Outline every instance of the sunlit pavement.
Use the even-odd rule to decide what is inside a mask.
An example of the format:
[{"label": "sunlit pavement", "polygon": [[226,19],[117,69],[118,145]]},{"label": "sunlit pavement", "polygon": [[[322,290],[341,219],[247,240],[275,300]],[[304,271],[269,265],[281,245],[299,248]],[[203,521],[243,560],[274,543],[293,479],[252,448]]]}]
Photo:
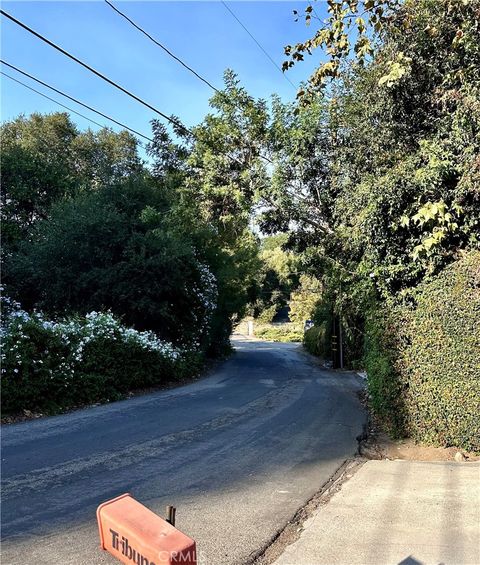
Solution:
[{"label": "sunlit pavement", "polygon": [[389,461],[368,461],[350,478],[325,506],[321,506],[304,525],[300,538],[286,549],[274,565],[476,565],[480,563],[480,463]]}]

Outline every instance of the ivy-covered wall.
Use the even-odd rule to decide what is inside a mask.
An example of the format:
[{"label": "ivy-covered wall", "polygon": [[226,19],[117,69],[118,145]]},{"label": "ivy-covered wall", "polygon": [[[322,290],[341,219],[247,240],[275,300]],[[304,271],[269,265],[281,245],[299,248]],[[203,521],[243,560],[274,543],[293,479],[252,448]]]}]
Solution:
[{"label": "ivy-covered wall", "polygon": [[389,311],[385,309],[371,314],[367,324],[366,352],[365,359],[368,376],[368,385],[373,409],[394,435],[408,435],[422,441],[480,452],[480,251],[471,251],[449,266],[436,279],[419,285],[415,307],[401,306]]}]

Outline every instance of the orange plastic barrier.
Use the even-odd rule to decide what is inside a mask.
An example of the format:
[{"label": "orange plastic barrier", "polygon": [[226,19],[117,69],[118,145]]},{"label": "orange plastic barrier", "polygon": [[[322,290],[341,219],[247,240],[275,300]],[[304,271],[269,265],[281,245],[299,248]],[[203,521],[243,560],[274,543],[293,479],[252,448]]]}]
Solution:
[{"label": "orange plastic barrier", "polygon": [[190,565],[196,565],[196,548],[195,541],[188,537],[127,494],[124,494],[100,505],[97,510],[97,516],[99,529],[101,548],[109,552],[125,564],[133,565],[171,565],[175,564]]}]

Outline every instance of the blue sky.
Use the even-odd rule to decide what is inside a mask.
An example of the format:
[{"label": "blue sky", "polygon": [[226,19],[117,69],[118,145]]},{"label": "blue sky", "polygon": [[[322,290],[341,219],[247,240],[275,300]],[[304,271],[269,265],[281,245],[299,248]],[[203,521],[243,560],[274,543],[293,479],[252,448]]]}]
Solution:
[{"label": "blue sky", "polygon": [[[167,114],[177,114],[188,127],[198,123],[207,112],[211,90],[129,24],[102,1],[78,2],[5,2],[1,3],[4,10]],[[235,70],[244,85],[253,96],[267,98],[275,92],[285,100],[293,100],[296,92],[220,2],[165,2],[113,2],[125,13],[217,87],[221,87],[223,71],[228,68]],[[1,21],[1,50],[3,59],[149,136],[153,113],[3,17]],[[283,45],[308,38],[313,30],[300,21],[295,24],[292,12],[295,8],[302,12],[307,3],[302,1],[266,2],[228,2],[231,8],[280,66],[283,59]],[[1,115],[3,122],[23,113],[60,111],[58,106],[2,76],[1,81]],[[290,79],[296,84],[305,79],[319,62],[319,52],[289,72]],[[100,122],[108,122],[6,68],[2,69],[8,73]],[[73,119],[82,129],[95,126],[72,114]],[[325,7],[319,2],[315,10],[321,14]]]}]

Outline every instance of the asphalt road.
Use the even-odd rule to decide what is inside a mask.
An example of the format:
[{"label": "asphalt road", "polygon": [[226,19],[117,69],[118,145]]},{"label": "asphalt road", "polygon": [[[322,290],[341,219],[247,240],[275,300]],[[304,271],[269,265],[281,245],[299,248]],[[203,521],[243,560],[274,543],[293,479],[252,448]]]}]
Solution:
[{"label": "asphalt road", "polygon": [[177,506],[177,527],[197,540],[200,565],[244,564],[269,541],[357,448],[356,436],[361,432],[365,415],[356,393],[362,386],[354,374],[326,371],[298,345],[264,342],[238,337],[233,340],[237,352],[209,376],[190,385],[55,417],[4,426],[2,437],[2,562],[6,564],[100,564],[117,562],[99,549],[95,512],[98,503],[128,491],[142,503],[163,516],[166,503]]}]

